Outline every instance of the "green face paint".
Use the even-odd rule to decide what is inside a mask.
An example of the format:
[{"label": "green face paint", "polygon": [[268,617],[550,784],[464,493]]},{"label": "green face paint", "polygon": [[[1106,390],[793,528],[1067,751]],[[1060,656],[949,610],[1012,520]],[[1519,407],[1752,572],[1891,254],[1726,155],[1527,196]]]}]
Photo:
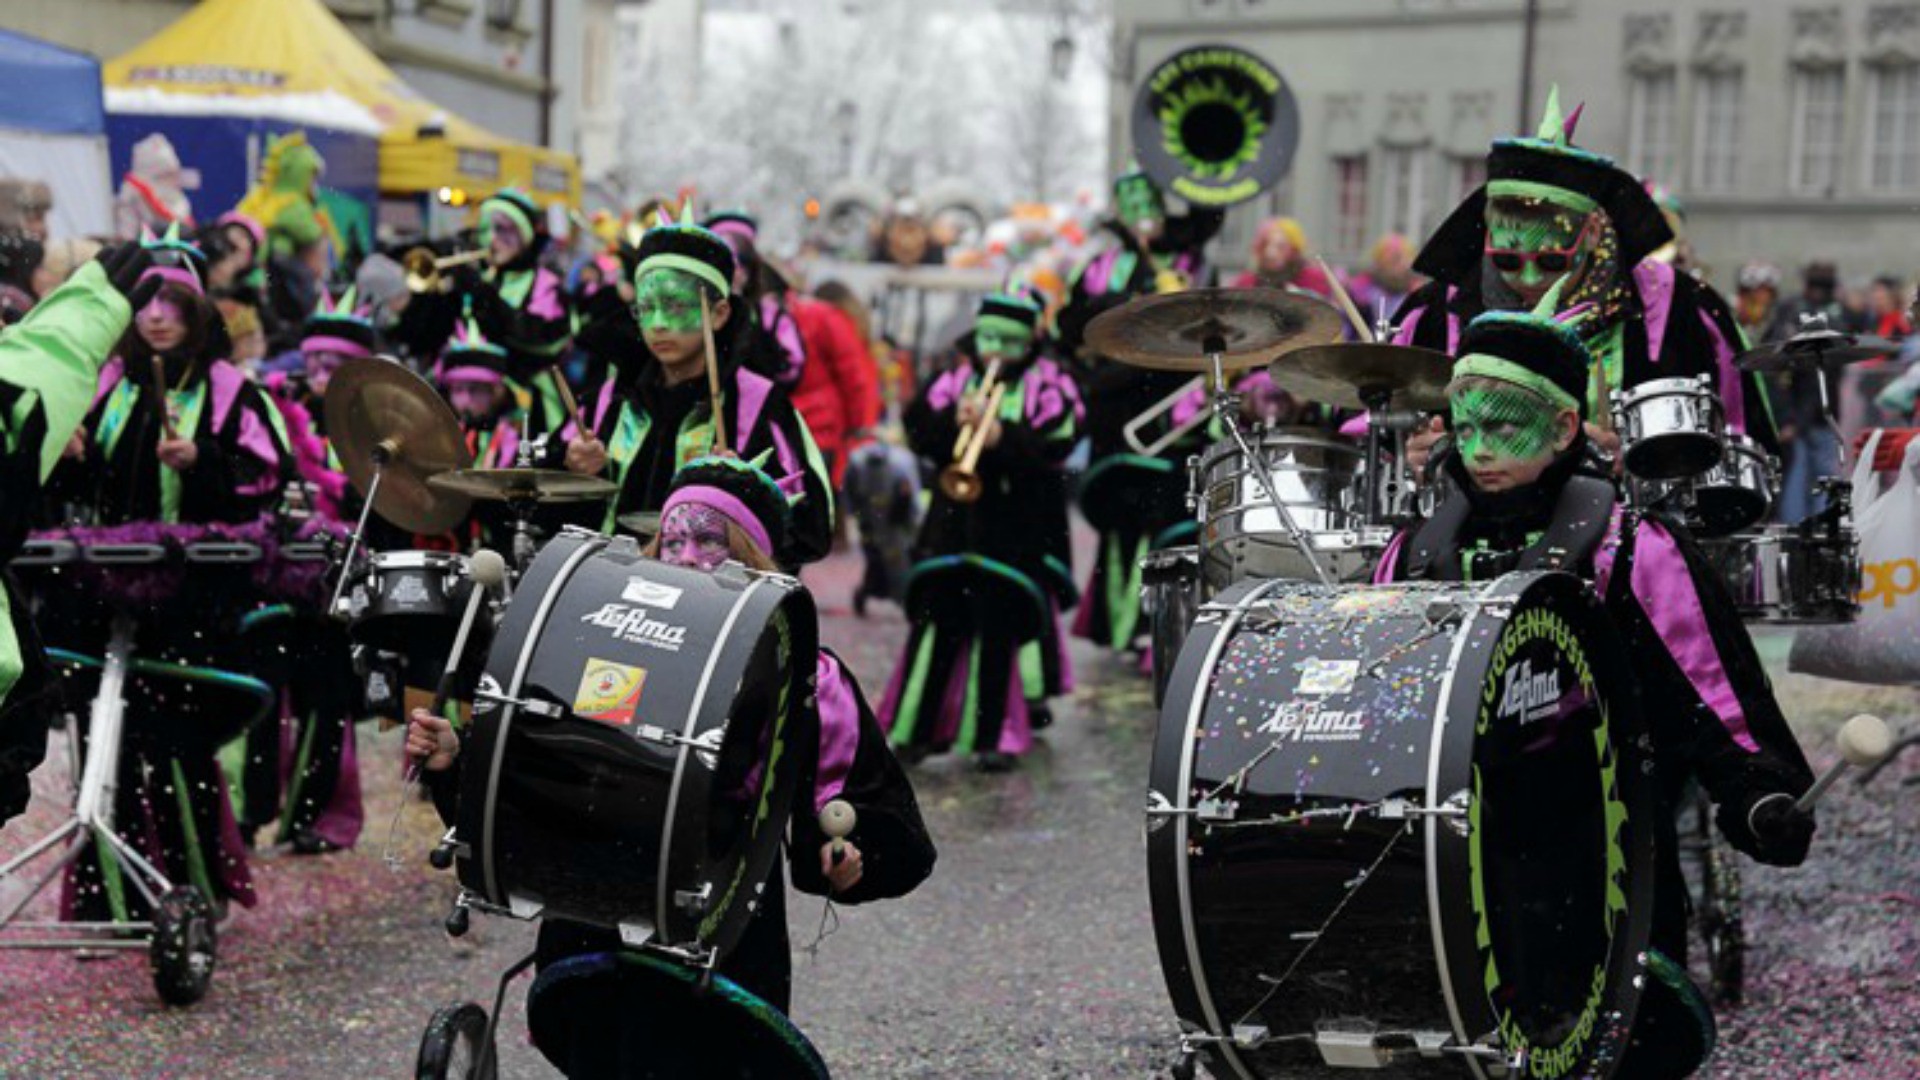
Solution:
[{"label": "green face paint", "polygon": [[1571,278],[1562,295],[1571,296],[1579,275],[1588,266],[1599,231],[1589,228],[1590,214],[1576,207],[1537,198],[1494,197],[1488,201],[1486,213],[1487,230],[1486,257],[1500,273],[1504,283],[1531,306],[1561,277]]},{"label": "green face paint", "polygon": [[996,316],[986,316],[978,319],[974,327],[976,352],[981,358],[998,357],[1004,360],[1017,360],[1025,358],[1030,351],[1034,337],[1032,330],[1010,319]]},{"label": "green face paint", "polygon": [[1121,221],[1129,225],[1147,221],[1158,223],[1164,220],[1165,214],[1164,204],[1158,191],[1151,182],[1142,178],[1134,178],[1120,182],[1116,187],[1116,210]]},{"label": "green face paint", "polygon": [[700,284],[691,274],[665,268],[649,271],[638,280],[634,304],[636,320],[643,332],[696,333],[701,330]]},{"label": "green face paint", "polygon": [[1523,389],[1482,382],[1456,391],[1449,400],[1453,437],[1464,465],[1482,487],[1492,490],[1533,481],[1555,456],[1558,410],[1542,397]]}]

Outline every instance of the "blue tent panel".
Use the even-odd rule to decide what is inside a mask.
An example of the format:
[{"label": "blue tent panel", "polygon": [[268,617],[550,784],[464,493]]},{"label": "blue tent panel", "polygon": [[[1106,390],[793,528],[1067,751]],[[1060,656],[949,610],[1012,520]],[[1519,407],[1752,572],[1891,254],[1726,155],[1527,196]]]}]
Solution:
[{"label": "blue tent panel", "polygon": [[[133,144],[157,132],[170,140],[184,167],[201,173],[201,187],[188,193],[196,220],[204,224],[235,207],[245,194],[271,137],[302,129],[326,162],[323,187],[372,208],[378,205],[378,142],[374,137],[288,123],[278,120],[235,117],[118,113],[109,116],[108,135],[115,190],[129,170]],[[371,237],[360,238],[361,250],[370,250]]]},{"label": "blue tent panel", "polygon": [[103,134],[106,127],[100,64],[95,58],[16,33],[0,30],[0,126],[56,134]]}]

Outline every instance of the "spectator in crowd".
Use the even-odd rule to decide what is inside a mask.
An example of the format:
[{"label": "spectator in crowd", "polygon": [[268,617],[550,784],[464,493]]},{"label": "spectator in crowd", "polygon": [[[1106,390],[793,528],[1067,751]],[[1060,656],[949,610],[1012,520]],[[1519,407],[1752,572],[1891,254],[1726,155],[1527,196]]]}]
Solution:
[{"label": "spectator in crowd", "polygon": [[47,182],[22,178],[0,178],[0,230],[16,231],[44,245],[50,239],[48,219],[54,203]]},{"label": "spectator in crowd", "polygon": [[1779,269],[1770,263],[1755,260],[1742,265],[1736,280],[1735,316],[1749,347],[1778,340],[1790,334],[1779,295],[1780,275]]},{"label": "spectator in crowd", "polygon": [[[1784,393],[1776,393],[1776,417],[1786,460],[1781,497],[1776,510],[1780,522],[1792,524],[1824,508],[1826,500],[1813,489],[1820,477],[1835,475],[1838,468],[1838,435],[1829,419],[1829,408],[1838,408],[1838,364],[1824,372],[1804,371],[1785,375]],[[1840,303],[1838,267],[1830,261],[1814,261],[1804,267],[1802,294],[1786,306],[1780,335],[1786,337],[1803,331],[1824,319],[1825,328],[1846,333],[1862,329]],[[1819,381],[1828,378],[1824,403]]]},{"label": "spectator in crowd", "polygon": [[1867,306],[1867,333],[1893,340],[1901,340],[1913,332],[1913,325],[1906,307],[1903,284],[1897,276],[1883,275],[1876,278],[1869,287]]},{"label": "spectator in crowd", "polygon": [[32,274],[32,291],[37,296],[47,296],[99,253],[102,245],[95,240],[81,237],[69,237],[47,243],[40,265]]},{"label": "spectator in crowd", "polygon": [[1251,248],[1253,266],[1233,280],[1235,288],[1254,288],[1296,289],[1325,298],[1333,296],[1333,284],[1317,263],[1311,261],[1308,243],[1298,222],[1291,217],[1269,218],[1258,227]]}]

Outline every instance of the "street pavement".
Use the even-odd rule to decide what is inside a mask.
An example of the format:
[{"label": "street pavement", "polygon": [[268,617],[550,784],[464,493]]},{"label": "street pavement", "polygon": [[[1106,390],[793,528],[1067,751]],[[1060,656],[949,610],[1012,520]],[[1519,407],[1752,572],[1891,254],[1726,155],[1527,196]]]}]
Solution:
[{"label": "street pavement", "polygon": [[[963,763],[935,758],[912,772],[940,857],[933,878],[905,900],[836,910],[839,926],[809,955],[824,908],[819,899],[793,893],[788,910],[795,951],[795,1017],[842,1078],[1141,1077],[1164,1073],[1176,1031],[1158,969],[1146,896],[1140,813],[1154,720],[1145,683],[1132,664],[1075,645],[1080,686],[1016,772],[983,776]],[[271,853],[255,864],[262,905],[239,914],[221,938],[220,967],[209,999],[193,1009],[166,1009],[152,993],[144,952],[84,963],[67,953],[0,953],[0,1078],[341,1078],[410,1076],[420,1032],[437,1004],[465,998],[490,1003],[498,973],[531,947],[531,928],[478,915],[465,939],[449,939],[440,929],[455,883],[425,864],[438,824],[428,805],[405,802],[390,865],[382,857],[398,790],[398,733],[360,729],[368,795],[367,827],[356,850],[315,858]],[[1792,872],[1746,866],[1749,1003],[1722,1017],[1721,1050],[1705,1076],[1896,1080],[1920,1073],[1920,803],[1901,779],[1920,776],[1917,753],[1864,790],[1847,781],[1824,811],[1814,859]],[[896,608],[878,603],[859,621],[846,610],[856,565],[840,556],[807,572],[823,607],[823,638],[847,658],[871,697],[878,697],[906,631]],[[1913,720],[1913,692],[1841,686],[1785,674],[1781,638],[1761,642],[1787,709],[1817,765],[1832,760],[1831,731],[1860,708]],[[0,859],[17,850],[58,814],[66,767],[59,753],[35,776],[36,806],[0,834]],[[500,1041],[502,1077],[558,1076],[524,1040],[525,977],[510,988]]]}]

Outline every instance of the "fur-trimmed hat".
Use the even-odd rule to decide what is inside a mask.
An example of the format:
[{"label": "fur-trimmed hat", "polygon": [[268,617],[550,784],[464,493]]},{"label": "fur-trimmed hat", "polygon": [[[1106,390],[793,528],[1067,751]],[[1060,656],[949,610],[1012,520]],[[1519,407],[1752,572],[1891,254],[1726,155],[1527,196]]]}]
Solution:
[{"label": "fur-trimmed hat", "polygon": [[719,511],[740,528],[771,558],[781,550],[791,525],[792,507],[782,486],[764,471],[760,463],[709,455],[691,460],[676,472],[662,510],[663,522],[676,506],[689,503],[707,506]]},{"label": "fur-trimmed hat", "polygon": [[303,325],[300,349],[301,353],[332,352],[348,357],[368,357],[378,350],[378,340],[368,312],[357,306],[357,290],[350,285],[337,300],[330,298],[323,285],[316,308]]},{"label": "fur-trimmed hat", "polygon": [[180,221],[171,222],[164,236],[155,237],[150,230],[145,230],[141,240],[142,245],[152,256],[153,264],[141,277],[157,277],[183,285],[198,295],[204,296],[209,261],[198,246],[182,237]]},{"label": "fur-trimmed hat", "polygon": [[653,269],[672,269],[687,273],[708,284],[723,298],[731,293],[735,262],[732,250],[723,239],[708,229],[693,223],[690,199],[680,222],[649,229],[641,238],[633,280],[637,287],[640,278]]},{"label": "fur-trimmed hat", "polygon": [[443,350],[437,376],[442,386],[457,382],[504,382],[507,374],[507,354],[504,348],[487,340],[476,323],[469,319],[462,319],[456,325],[452,336]]}]

